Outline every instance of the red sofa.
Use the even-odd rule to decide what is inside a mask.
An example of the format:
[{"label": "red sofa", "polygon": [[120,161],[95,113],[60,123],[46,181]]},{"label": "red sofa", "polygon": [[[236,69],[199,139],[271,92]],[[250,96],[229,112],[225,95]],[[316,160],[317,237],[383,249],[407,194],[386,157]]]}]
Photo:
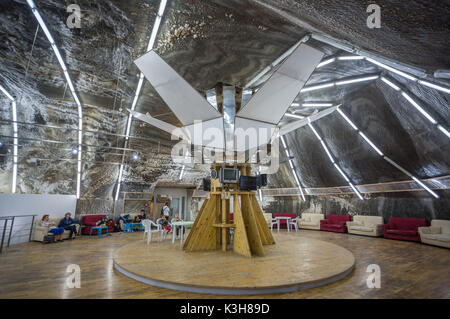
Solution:
[{"label": "red sofa", "polygon": [[325,231],[330,231],[335,232],[346,233],[347,231],[346,223],[347,221],[351,221],[351,217],[352,216],[343,214],[344,215],[336,214],[327,214],[325,219],[320,221],[320,230]]},{"label": "red sofa", "polygon": [[383,233],[385,238],[412,241],[420,242],[420,236],[418,232],[419,227],[427,226],[425,219],[419,218],[405,218],[391,217],[388,223],[383,225],[382,226]]},{"label": "red sofa", "polygon": [[[294,213],[273,213],[273,214],[272,218],[281,217],[291,217],[291,219],[294,219],[298,216]],[[280,229],[287,229],[287,220],[285,219],[281,219],[280,222]]]},{"label": "red sofa", "polygon": [[[81,224],[85,226],[82,229],[82,234],[85,235],[89,235],[90,233],[91,228],[96,226],[96,223],[104,217],[107,216],[104,214],[97,214],[93,215],[86,215],[82,216]],[[110,233],[114,231],[114,222],[113,222],[109,224],[108,231]],[[92,235],[96,235],[97,234],[97,230],[96,229],[92,231]],[[106,233],[106,230],[103,230],[101,234]]]}]

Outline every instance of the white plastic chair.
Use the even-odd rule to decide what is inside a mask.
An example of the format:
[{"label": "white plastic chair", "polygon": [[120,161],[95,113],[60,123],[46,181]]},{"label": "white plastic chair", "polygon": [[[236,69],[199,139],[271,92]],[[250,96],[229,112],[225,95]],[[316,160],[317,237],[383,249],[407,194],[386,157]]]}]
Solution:
[{"label": "white plastic chair", "polygon": [[[160,241],[162,241],[166,239],[168,232],[168,231],[161,226],[159,222],[161,219],[160,217],[156,222],[160,229]],[[168,221],[168,226],[172,228],[173,228],[171,223],[169,222]]]},{"label": "white plastic chair", "polygon": [[277,226],[277,230],[279,233],[280,225],[279,220],[275,218],[272,218],[271,223],[271,231],[273,231],[273,226],[275,225]]},{"label": "white plastic chair", "polygon": [[294,219],[289,220],[289,225],[291,229],[292,225],[294,227],[296,232],[298,232],[298,223],[297,218],[292,218]]},{"label": "white plastic chair", "polygon": [[[157,224],[156,224],[152,221],[147,219],[142,221],[142,225],[143,225],[145,229],[144,232],[144,239],[145,241],[145,236],[147,233],[147,243],[148,245],[151,241],[152,237],[152,233],[162,233],[162,229],[161,225]],[[151,227],[152,225],[156,227],[153,231]]]}]

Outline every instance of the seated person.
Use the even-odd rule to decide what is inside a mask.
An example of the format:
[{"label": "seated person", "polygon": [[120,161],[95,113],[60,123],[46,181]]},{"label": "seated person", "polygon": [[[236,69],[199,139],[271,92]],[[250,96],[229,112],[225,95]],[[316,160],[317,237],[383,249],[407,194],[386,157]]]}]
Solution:
[{"label": "seated person", "polygon": [[122,219],[123,223],[127,223],[131,222],[130,215],[131,214],[127,214],[123,216],[119,216],[116,221],[116,224],[120,224],[120,222]]},{"label": "seated person", "polygon": [[165,216],[166,215],[162,215],[162,216],[158,221],[158,222],[162,227],[164,229],[168,232],[172,231],[171,230],[171,229]]},{"label": "seated person", "polygon": [[113,220],[109,219],[108,216],[106,216],[104,217],[96,223],[96,226],[101,227],[106,227],[110,228],[108,227],[113,224]]},{"label": "seated person", "polygon": [[44,227],[48,227],[48,232],[51,232],[54,236],[54,242],[59,241],[57,242],[62,242],[62,236],[64,232],[64,228],[62,227],[56,227],[55,223],[54,223],[49,220],[49,216],[50,215],[46,214],[42,217],[41,223],[40,221],[40,226]]},{"label": "seated person", "polygon": [[61,227],[65,229],[66,230],[70,230],[70,231],[69,239],[73,239],[76,237],[72,235],[74,234],[76,235],[77,230],[75,225],[76,225],[75,221],[71,218],[71,213],[69,212],[67,212],[64,218],[59,221],[58,227]]},{"label": "seated person", "polygon": [[[185,232],[185,227],[183,226],[175,226],[176,232],[176,236],[178,240],[178,238],[180,229],[182,228],[183,230],[183,235]],[[172,223],[174,222],[178,222],[183,220],[179,217],[179,214],[175,214],[171,221]]]}]

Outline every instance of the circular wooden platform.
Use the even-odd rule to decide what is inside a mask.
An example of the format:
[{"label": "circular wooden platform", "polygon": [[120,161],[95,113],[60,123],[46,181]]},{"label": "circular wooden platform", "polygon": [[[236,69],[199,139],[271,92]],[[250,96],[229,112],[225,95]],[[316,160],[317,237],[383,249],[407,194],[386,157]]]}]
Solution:
[{"label": "circular wooden platform", "polygon": [[264,246],[266,255],[262,257],[244,257],[229,251],[225,253],[221,251],[194,252],[188,253],[182,250],[178,241],[173,245],[169,239],[163,242],[153,242],[148,245],[143,241],[133,242],[122,247],[114,254],[114,268],[124,275],[141,282],[154,286],[191,292],[206,293],[225,295],[248,295],[272,293],[283,293],[312,288],[334,282],[345,277],[353,270],[355,259],[351,252],[337,245],[312,238],[300,238],[295,236],[279,235],[275,234],[276,245]]}]

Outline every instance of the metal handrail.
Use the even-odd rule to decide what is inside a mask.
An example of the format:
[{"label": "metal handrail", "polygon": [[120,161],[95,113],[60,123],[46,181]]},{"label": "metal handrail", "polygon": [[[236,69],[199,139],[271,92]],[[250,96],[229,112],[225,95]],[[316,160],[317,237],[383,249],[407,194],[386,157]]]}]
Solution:
[{"label": "metal handrail", "polygon": [[38,214],[31,214],[29,215],[24,215],[6,216],[2,216],[1,215],[0,220],[4,220],[3,230],[0,245],[0,254],[2,253],[6,235],[6,231],[8,228],[8,221],[12,221],[11,222],[9,226],[9,232],[8,237],[7,244],[6,248],[10,246],[11,238],[14,225],[14,222],[16,218],[28,217],[32,217],[29,235],[29,240],[27,241],[31,241],[31,239],[35,218]]}]

